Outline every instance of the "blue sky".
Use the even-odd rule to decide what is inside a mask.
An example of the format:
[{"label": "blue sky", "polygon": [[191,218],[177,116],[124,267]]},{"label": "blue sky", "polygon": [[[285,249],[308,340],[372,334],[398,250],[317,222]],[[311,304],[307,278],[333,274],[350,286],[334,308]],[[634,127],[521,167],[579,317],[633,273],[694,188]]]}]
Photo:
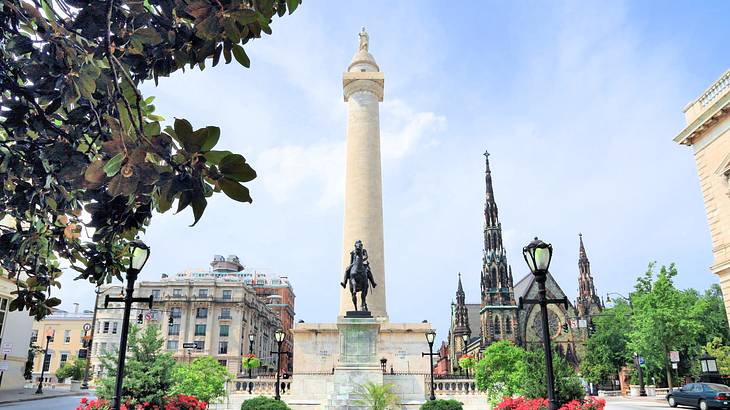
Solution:
[{"label": "blue sky", "polygon": [[[174,76],[144,90],[146,95],[155,95],[159,113],[171,121],[175,116],[189,119],[195,126],[218,125],[223,133],[218,147],[243,153],[260,175],[250,186],[254,204],[238,204],[219,194],[210,201],[201,223],[190,229],[191,214],[156,216],[145,238],[153,252],[142,277],[149,279],[208,264],[213,254],[238,254],[247,266],[264,268],[290,277],[295,289],[297,319],[332,322],[337,315],[341,267],[346,104],[342,101],[341,77],[357,47],[357,32],[365,25],[370,33],[370,49],[385,75],[385,101],[381,106],[387,298],[391,321],[431,321],[445,338],[458,272],[462,273],[468,302],[478,303],[484,200],[483,151],[489,151],[506,248],[517,281],[527,272],[519,251],[536,234],[555,246],[552,271],[571,300],[577,292],[578,233],[582,231],[598,292],[627,292],[650,261],[678,263],[678,286],[704,289],[718,280],[708,269],[712,261],[710,238],[691,150],[671,141],[684,125],[682,109],[730,67],[726,44],[730,29],[719,17],[730,15],[730,2],[517,2],[369,1],[337,2],[308,0],[292,15],[274,22],[273,35],[253,42],[247,50],[252,62],[250,71],[234,64]],[[73,281],[68,273],[62,295],[66,309],[75,301],[90,308],[92,285]]]}]

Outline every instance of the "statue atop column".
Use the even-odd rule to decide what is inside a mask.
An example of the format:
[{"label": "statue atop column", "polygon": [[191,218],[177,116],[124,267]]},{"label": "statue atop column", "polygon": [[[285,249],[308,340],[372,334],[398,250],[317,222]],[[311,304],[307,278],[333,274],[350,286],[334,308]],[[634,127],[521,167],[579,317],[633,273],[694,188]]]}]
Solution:
[{"label": "statue atop column", "polygon": [[362,31],[358,34],[360,43],[359,46],[359,50],[368,52],[369,42],[369,36],[365,29],[365,27],[362,27]]},{"label": "statue atop column", "polygon": [[366,300],[370,283],[374,289],[377,285],[374,280],[369,264],[367,251],[363,246],[362,241],[358,240],[354,244],[355,249],[350,252],[350,265],[346,268],[344,278],[340,285],[344,288],[349,284],[355,311],[358,311],[357,296],[357,292],[361,292],[361,311],[369,312]]}]

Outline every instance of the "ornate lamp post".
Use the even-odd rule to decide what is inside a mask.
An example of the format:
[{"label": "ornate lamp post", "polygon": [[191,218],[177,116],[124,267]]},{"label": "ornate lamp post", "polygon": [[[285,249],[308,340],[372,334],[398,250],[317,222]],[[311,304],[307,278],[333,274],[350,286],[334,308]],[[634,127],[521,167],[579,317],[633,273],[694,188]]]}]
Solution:
[{"label": "ornate lamp post", "polygon": [[124,309],[122,327],[120,337],[120,341],[116,379],[115,395],[112,404],[112,410],[120,410],[122,396],[122,392],[129,326],[129,322],[132,303],[137,302],[148,302],[150,310],[152,308],[153,298],[151,295],[147,298],[133,298],[134,285],[140,272],[149,258],[150,252],[150,248],[140,240],[135,240],[129,243],[131,256],[129,259],[129,263],[126,274],[127,284],[126,291],[123,298],[113,298],[106,294],[105,301],[105,308],[111,302],[124,302]]},{"label": "ornate lamp post", "polygon": [[[54,337],[55,331],[53,328],[48,328],[45,333],[46,339],[46,345],[43,358],[42,365],[42,370],[38,387],[35,393],[38,394],[43,394],[42,386],[43,388],[43,382],[45,371],[45,365],[48,354],[49,345],[50,341]],[[49,365],[50,367],[50,362]]]},{"label": "ornate lamp post", "polygon": [[535,237],[535,239],[523,249],[523,256],[534,277],[538,285],[538,299],[524,299],[520,296],[519,303],[519,309],[522,309],[524,304],[538,304],[541,310],[542,336],[545,353],[546,380],[549,405],[549,410],[558,410],[558,405],[555,396],[553,368],[547,305],[552,304],[563,304],[567,309],[568,303],[567,297],[560,299],[548,299],[545,285],[553,250],[551,245],[544,242]]},{"label": "ornate lamp post", "polygon": [[285,332],[281,329],[277,329],[274,336],[277,343],[277,352],[271,352],[271,354],[277,353],[276,381],[275,392],[275,400],[280,400],[280,373],[281,355],[284,354],[289,355],[291,352],[282,352],[281,350],[283,342],[285,338]]},{"label": "ornate lamp post", "polygon": [[[466,334],[461,335],[461,336],[463,343],[463,351],[462,356],[466,356],[467,354],[467,345],[469,340],[469,336],[470,335]],[[467,368],[465,369],[466,373],[466,377],[468,380],[469,376],[469,369]]]},{"label": "ornate lamp post", "polygon": [[430,395],[429,400],[435,400],[434,387],[433,357],[439,354],[433,352],[433,347],[436,335],[436,333],[433,329],[429,329],[425,334],[426,339],[429,346],[429,353],[422,353],[422,357],[429,356],[430,360]]},{"label": "ornate lamp post", "polygon": [[[252,333],[250,333],[248,337],[249,339],[249,355],[252,355],[253,353],[253,349],[255,337],[256,336]],[[253,368],[249,367],[248,372],[248,378],[251,379],[252,377],[252,369]]]},{"label": "ornate lamp post", "polygon": [[716,358],[710,355],[705,351],[702,356],[699,358],[701,366],[700,380],[705,382],[714,383],[721,383],[720,377],[718,370]]}]

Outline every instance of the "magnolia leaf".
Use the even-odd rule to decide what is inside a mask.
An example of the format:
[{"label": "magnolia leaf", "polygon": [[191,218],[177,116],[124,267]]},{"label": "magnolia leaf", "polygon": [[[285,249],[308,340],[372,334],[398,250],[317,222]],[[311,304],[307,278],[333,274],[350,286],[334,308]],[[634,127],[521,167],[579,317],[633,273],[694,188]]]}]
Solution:
[{"label": "magnolia leaf", "polygon": [[232,153],[233,152],[224,150],[225,151],[218,151],[212,150],[214,151],[209,151],[205,153],[204,152],[204,157],[209,161],[216,165],[220,163],[221,160],[227,156],[232,155]]},{"label": "magnolia leaf", "polygon": [[196,192],[193,197],[192,202],[192,208],[194,217],[194,221],[191,227],[196,225],[202,216],[205,209],[207,205],[207,201],[204,196],[202,192]]},{"label": "magnolia leaf", "polygon": [[233,180],[226,178],[222,178],[217,181],[219,185],[225,194],[229,197],[237,201],[241,202],[245,202],[252,203],[252,199],[250,196],[248,188]]},{"label": "magnolia leaf", "polygon": [[158,44],[163,40],[158,31],[151,27],[143,27],[134,31],[132,38],[134,40],[139,40],[142,44],[154,45]]},{"label": "magnolia leaf", "polygon": [[117,174],[121,168],[123,162],[125,158],[125,155],[122,151],[113,157],[104,165],[103,170],[109,178]]},{"label": "magnolia leaf", "polygon": [[207,135],[203,143],[202,143],[200,151],[205,152],[210,151],[217,143],[220,137],[220,128],[215,126],[206,127],[207,131]]},{"label": "magnolia leaf", "polygon": [[238,62],[243,66],[247,68],[251,67],[250,66],[250,60],[245,51],[241,46],[237,44],[233,44],[232,49],[233,55]]},{"label": "magnolia leaf", "polygon": [[289,14],[291,14],[296,10],[300,3],[300,0],[287,0],[287,7],[289,11]]},{"label": "magnolia leaf", "polygon": [[257,174],[246,162],[244,157],[239,154],[233,154],[227,156],[220,160],[219,167],[220,172],[232,180],[242,182],[247,182],[256,178]]},{"label": "magnolia leaf", "polygon": [[104,160],[96,160],[89,165],[84,173],[84,177],[87,184],[90,188],[97,188],[103,183],[105,174],[104,167]]}]

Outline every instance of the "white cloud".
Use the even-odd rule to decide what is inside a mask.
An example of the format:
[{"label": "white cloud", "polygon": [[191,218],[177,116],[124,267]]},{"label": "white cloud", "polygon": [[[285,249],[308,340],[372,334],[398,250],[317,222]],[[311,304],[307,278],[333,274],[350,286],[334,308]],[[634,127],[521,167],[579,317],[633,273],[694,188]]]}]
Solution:
[{"label": "white cloud", "polygon": [[438,144],[436,134],[446,129],[446,118],[431,112],[416,112],[399,98],[395,100],[384,102],[381,111],[383,115],[381,142],[383,158],[387,160],[395,160],[400,159],[419,146],[432,146]]}]

